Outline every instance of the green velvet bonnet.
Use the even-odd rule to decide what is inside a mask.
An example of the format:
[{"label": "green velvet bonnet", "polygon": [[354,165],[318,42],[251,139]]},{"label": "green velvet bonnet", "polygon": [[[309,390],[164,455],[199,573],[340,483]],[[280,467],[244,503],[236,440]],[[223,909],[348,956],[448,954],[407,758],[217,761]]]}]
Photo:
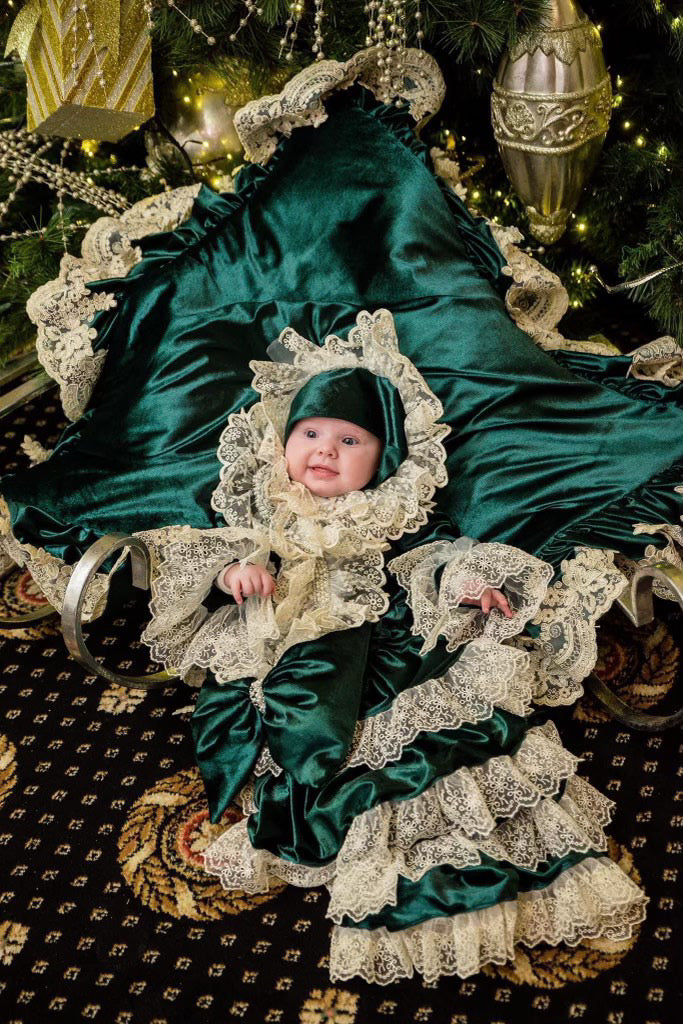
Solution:
[{"label": "green velvet bonnet", "polygon": [[301,388],[292,400],[284,434],[285,443],[297,422],[310,417],[327,417],[347,420],[369,431],[382,441],[383,449],[377,472],[367,487],[375,487],[394,474],[407,455],[408,449],[404,428],[405,410],[397,389],[389,380],[362,367],[343,367],[312,376]]}]

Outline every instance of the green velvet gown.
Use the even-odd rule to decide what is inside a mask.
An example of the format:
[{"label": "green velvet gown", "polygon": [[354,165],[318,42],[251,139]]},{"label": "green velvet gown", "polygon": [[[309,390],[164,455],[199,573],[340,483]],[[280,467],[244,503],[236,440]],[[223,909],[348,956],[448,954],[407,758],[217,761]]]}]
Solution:
[{"label": "green velvet gown", "polygon": [[[562,747],[541,706],[574,700],[595,656],[595,622],[624,585],[609,552],[640,560],[649,544],[674,552],[683,494],[683,413],[679,392],[627,376],[628,357],[542,351],[507,315],[505,261],[487,229],[437,177],[405,111],[381,104],[359,84],[328,98],[324,124],[297,127],[266,164],[243,168],[234,196],[200,190],[188,219],[172,231],[139,238],[142,258],[124,278],[120,269],[90,291],[116,295],[116,307],[95,314],[95,351],[107,355],[86,409],[64,433],[47,461],[4,479],[7,551],[27,564],[54,603],[68,567],[103,533],[136,532],[163,548],[164,527],[186,525],[207,531],[222,525],[209,500],[218,480],[217,445],[228,415],[255,402],[249,366],[288,325],[318,344],[330,333],[346,337],[360,310],[390,309],[402,351],[415,363],[445,408],[448,484],[436,493],[437,512],[420,533],[399,539],[391,555],[440,538],[468,537],[513,545],[552,565],[558,576],[540,613],[502,653],[528,661],[487,691],[468,693],[463,648],[449,652],[443,639],[423,654],[403,588],[388,574],[389,611],[378,621],[290,648],[264,681],[265,709],[250,701],[250,678],[221,687],[210,676],[199,695],[192,731],[214,821],[240,790],[247,817],[218,840],[206,863],[226,884],[254,892],[282,878],[299,885],[329,885],[333,921],[331,974],[385,982],[421,971],[429,980],[510,958],[515,942],[577,942],[588,936],[626,937],[643,917],[643,898],[634,885],[602,854],[608,802],[575,775],[576,761]],[[450,711],[432,700],[435,680],[454,684]],[[522,686],[541,708],[531,713]],[[360,737],[367,755],[353,759]]]}]

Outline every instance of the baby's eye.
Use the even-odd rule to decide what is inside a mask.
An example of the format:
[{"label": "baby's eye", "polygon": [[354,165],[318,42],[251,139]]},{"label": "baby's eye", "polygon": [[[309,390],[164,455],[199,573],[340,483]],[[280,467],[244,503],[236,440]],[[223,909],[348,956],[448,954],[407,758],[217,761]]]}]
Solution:
[{"label": "baby's eye", "polygon": [[345,436],[347,437],[342,438],[342,443],[351,446],[356,445],[360,442],[355,438],[350,436]]},{"label": "baby's eye", "polygon": [[317,437],[317,433],[314,429],[310,428],[305,430],[305,436],[308,438],[315,438]]}]

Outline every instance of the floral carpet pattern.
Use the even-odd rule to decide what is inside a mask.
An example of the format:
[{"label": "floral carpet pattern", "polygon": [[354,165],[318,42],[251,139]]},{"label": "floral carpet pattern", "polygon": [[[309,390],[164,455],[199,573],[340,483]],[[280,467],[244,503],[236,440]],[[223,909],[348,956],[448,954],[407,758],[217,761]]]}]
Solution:
[{"label": "floral carpet pattern", "polygon": [[[451,977],[430,988],[418,978],[382,988],[354,980],[334,987],[325,969],[330,923],[325,917],[326,891],[280,887],[258,896],[226,892],[202,870],[202,849],[241,812],[232,807],[221,825],[210,825],[190,740],[186,688],[171,686],[147,693],[126,690],[85,673],[66,653],[55,618],[16,631],[0,629],[0,1019],[5,1024],[93,1021],[103,1024],[352,1024],[527,1024],[670,1024],[681,1019],[681,864],[683,852],[683,750],[678,729],[656,735],[627,731],[611,721],[589,698],[554,715],[567,747],[583,758],[582,774],[616,802],[610,853],[650,896],[648,915],[639,933],[626,943],[588,942],[572,949],[544,947],[519,951],[515,961],[464,981]],[[661,601],[655,624],[635,630],[616,609],[601,622],[599,674],[636,708],[666,710],[682,684],[683,630],[678,609]],[[126,601],[89,629],[91,647],[119,671],[145,671],[145,650],[135,639],[145,615],[144,594]],[[47,392],[11,421],[0,421],[0,458],[5,472],[22,463],[21,441],[28,430],[49,447],[61,427],[55,395]],[[14,572],[0,582],[0,607],[5,615],[36,609],[43,601],[24,572]]]}]

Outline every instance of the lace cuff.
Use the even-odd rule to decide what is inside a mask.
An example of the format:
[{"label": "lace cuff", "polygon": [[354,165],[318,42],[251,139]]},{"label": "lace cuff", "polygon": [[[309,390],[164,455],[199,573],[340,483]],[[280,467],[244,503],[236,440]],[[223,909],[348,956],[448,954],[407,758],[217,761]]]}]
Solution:
[{"label": "lace cuff", "polygon": [[[192,662],[188,658],[190,649],[207,616],[203,602],[210,591],[218,571],[233,562],[245,559],[266,564],[269,553],[268,535],[258,529],[238,529],[230,527],[212,530],[201,530],[188,527],[174,527],[138,534],[150,547],[153,554],[152,597],[150,603],[151,619],[142,636],[143,641],[150,646],[152,657],[174,671],[179,671],[188,682],[200,682],[192,672]],[[234,615],[237,609],[230,605],[220,613]]]},{"label": "lace cuff", "polygon": [[600,549],[580,548],[573,559],[564,561],[561,566],[561,577],[548,587],[532,622],[539,627],[538,638],[516,637],[511,642],[514,646],[523,648],[529,653],[535,680],[533,688],[535,703],[554,706],[574,703],[583,693],[581,682],[594,667],[597,659],[596,623],[622,591],[627,582],[623,573],[615,566],[613,552]]},{"label": "lace cuff", "polygon": [[[446,638],[448,651],[483,635],[499,642],[519,633],[538,609],[553,574],[552,566],[516,548],[498,543],[478,543],[468,538],[461,538],[456,541],[438,541],[412,550],[390,562],[389,566],[407,593],[414,620],[413,632],[424,637],[423,652],[432,650],[440,634]],[[478,600],[488,587],[504,590],[513,612],[512,618],[506,618],[500,610],[494,608],[487,616],[477,607],[461,607],[464,600]],[[437,591],[436,572],[443,566],[443,574]]]}]

